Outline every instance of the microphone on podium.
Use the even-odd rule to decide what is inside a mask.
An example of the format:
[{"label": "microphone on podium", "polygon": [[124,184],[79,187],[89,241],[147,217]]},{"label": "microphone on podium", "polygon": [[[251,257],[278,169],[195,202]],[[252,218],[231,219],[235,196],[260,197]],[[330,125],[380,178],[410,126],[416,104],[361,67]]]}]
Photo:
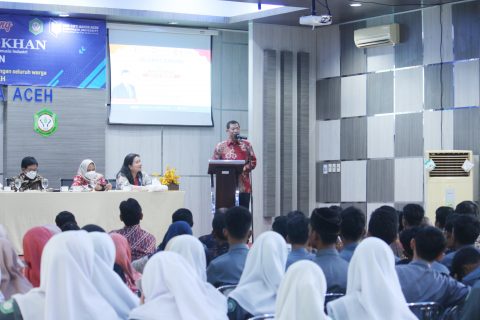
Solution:
[{"label": "microphone on podium", "polygon": [[241,136],[240,134],[236,134],[235,137],[237,140],[247,140],[247,137],[245,136]]}]

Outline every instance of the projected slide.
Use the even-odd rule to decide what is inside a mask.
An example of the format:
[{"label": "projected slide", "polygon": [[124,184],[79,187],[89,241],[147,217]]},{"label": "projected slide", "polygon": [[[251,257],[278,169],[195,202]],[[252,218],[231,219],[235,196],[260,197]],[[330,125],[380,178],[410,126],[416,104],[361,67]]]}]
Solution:
[{"label": "projected slide", "polygon": [[[110,36],[111,96],[111,104],[110,123],[136,124],[211,126],[211,60],[210,37],[174,34],[170,35],[158,34],[151,32],[120,31],[119,41],[115,42],[115,37]],[[153,42],[149,36],[157,39]],[[130,37],[124,37],[126,32]],[[137,37],[133,33],[139,33]]]}]

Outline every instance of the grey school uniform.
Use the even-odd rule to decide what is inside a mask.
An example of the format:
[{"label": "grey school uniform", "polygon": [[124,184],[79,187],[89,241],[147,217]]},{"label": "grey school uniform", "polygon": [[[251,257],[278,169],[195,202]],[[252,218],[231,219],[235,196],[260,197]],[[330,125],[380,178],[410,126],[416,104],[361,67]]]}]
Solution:
[{"label": "grey school uniform", "polygon": [[248,248],[246,244],[238,244],[230,246],[228,252],[218,257],[211,261],[207,269],[207,281],[213,285],[218,287],[218,286],[230,284],[237,284],[243,271],[248,252]]},{"label": "grey school uniform", "polygon": [[348,262],[350,262],[351,259],[355,250],[359,243],[358,242],[354,242],[347,245],[345,245],[339,255],[342,258]]},{"label": "grey school uniform", "polygon": [[287,259],[286,268],[287,270],[289,266],[295,262],[302,260],[311,260],[316,256],[310,253],[304,248],[297,248],[299,249],[292,250],[289,254]]},{"label": "grey school uniform", "polygon": [[396,266],[397,272],[403,293],[408,303],[419,302],[437,302],[445,308],[455,305],[463,301],[469,292],[470,288],[459,282],[447,275],[432,269],[430,265],[425,261],[419,260],[415,260],[406,265],[400,265]]},{"label": "grey school uniform", "polygon": [[335,249],[324,249],[318,251],[316,255],[313,259],[313,263],[314,262],[321,267],[325,275],[326,280],[327,284],[327,292],[344,293],[346,290],[347,280],[348,266],[348,262],[341,258],[337,250]]}]

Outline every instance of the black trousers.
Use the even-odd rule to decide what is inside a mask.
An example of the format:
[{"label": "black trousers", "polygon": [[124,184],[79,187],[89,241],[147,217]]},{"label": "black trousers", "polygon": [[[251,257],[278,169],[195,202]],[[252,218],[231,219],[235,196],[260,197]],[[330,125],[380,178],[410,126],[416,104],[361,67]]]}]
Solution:
[{"label": "black trousers", "polygon": [[250,205],[250,193],[241,192],[240,194],[239,192],[239,206],[242,206],[248,209],[249,209]]}]

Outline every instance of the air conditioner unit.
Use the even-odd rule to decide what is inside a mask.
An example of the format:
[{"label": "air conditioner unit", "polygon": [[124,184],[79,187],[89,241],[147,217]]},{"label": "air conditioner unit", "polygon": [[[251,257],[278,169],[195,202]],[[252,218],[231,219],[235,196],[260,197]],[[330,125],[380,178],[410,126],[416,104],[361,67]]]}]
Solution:
[{"label": "air conditioner unit", "polygon": [[464,164],[468,165],[468,162],[473,163],[472,151],[460,150],[453,150],[449,151],[444,150],[440,151],[426,151],[425,167],[430,167],[426,172],[426,181],[425,206],[426,214],[433,224],[435,220],[435,212],[438,207],[443,206],[449,206],[454,208],[460,202],[466,200],[473,200],[474,195],[473,186],[473,172],[476,168],[466,171]]},{"label": "air conditioner unit", "polygon": [[392,24],[386,25],[361,29],[354,30],[354,39],[355,45],[359,48],[367,48],[385,45],[394,45],[400,43],[400,28],[399,24]]}]

